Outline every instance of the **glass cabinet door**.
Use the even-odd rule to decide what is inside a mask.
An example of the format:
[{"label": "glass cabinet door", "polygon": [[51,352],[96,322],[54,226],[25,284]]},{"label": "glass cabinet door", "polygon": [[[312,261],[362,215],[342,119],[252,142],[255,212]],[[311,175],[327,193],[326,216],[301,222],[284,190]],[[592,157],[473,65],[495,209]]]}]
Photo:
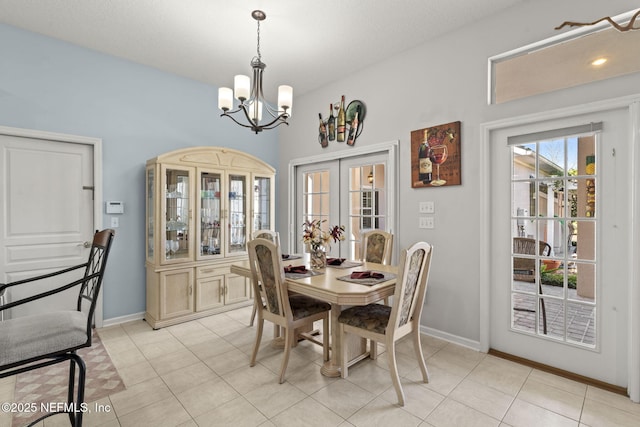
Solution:
[{"label": "glass cabinet door", "polygon": [[254,183],[253,206],[253,231],[264,229],[273,229],[273,225],[271,219],[272,210],[271,189],[271,178],[267,177],[254,176]]},{"label": "glass cabinet door", "polygon": [[229,190],[228,194],[229,202],[228,230],[229,228],[228,245],[228,254],[246,253],[247,229],[246,223],[247,201],[247,176],[243,175],[229,174]]},{"label": "glass cabinet door", "polygon": [[190,194],[191,190],[190,185],[190,170],[165,168],[165,247],[164,260],[171,262],[190,258],[190,225],[191,205]]},{"label": "glass cabinet door", "polygon": [[154,230],[155,202],[154,192],[155,188],[155,171],[153,167],[147,168],[146,183],[146,205],[147,217],[146,221],[147,237],[147,258],[150,262],[154,260],[155,236]]},{"label": "glass cabinet door", "polygon": [[200,171],[199,175],[200,195],[200,204],[199,237],[200,241],[199,248],[199,258],[218,255],[221,255],[221,243],[222,239],[220,223],[222,209],[220,193],[222,185],[221,181],[222,177],[220,173]]}]

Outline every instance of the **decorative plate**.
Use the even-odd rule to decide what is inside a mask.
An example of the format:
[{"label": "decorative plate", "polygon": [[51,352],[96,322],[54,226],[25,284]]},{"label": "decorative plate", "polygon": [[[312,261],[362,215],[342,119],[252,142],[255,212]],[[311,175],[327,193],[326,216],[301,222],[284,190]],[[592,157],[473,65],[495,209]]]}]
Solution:
[{"label": "decorative plate", "polygon": [[349,103],[346,109],[346,123],[351,123],[352,122],[358,107],[360,107],[360,111],[358,117],[359,122],[362,122],[364,120],[366,113],[366,106],[362,101],[358,100],[354,100]]}]

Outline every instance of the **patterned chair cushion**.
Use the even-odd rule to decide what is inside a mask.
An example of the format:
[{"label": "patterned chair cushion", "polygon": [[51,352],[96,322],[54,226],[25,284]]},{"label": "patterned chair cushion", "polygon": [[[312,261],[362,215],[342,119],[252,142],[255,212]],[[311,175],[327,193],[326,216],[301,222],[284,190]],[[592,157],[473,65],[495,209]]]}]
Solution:
[{"label": "patterned chair cushion", "polygon": [[388,324],[391,311],[391,307],[380,304],[373,303],[365,306],[355,306],[345,310],[339,316],[338,321],[341,323],[382,334],[384,334]]},{"label": "patterned chair cushion", "polygon": [[385,245],[386,241],[385,237],[380,234],[373,234],[368,236],[367,247],[367,252],[365,255],[365,260],[369,262],[379,263],[383,263]]},{"label": "patterned chair cushion", "polygon": [[331,308],[330,304],[315,299],[307,296],[299,295],[293,295],[289,297],[293,318],[295,320],[306,317],[325,311],[329,311]]}]

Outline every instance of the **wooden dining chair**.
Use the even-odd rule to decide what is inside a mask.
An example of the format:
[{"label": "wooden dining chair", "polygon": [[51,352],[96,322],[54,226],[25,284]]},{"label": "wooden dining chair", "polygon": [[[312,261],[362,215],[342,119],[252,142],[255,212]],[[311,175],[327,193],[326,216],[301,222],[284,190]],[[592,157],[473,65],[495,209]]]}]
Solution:
[{"label": "wooden dining chair", "polygon": [[361,257],[363,261],[383,264],[388,266],[391,262],[393,243],[393,234],[382,230],[374,229],[362,233],[361,244]]},{"label": "wooden dining chair", "polygon": [[[393,234],[382,230],[374,229],[362,233],[361,244],[362,256],[362,260],[366,262],[372,262],[386,265],[390,265],[391,261],[393,245]],[[385,297],[383,301],[385,305],[389,305],[389,298]]]},{"label": "wooden dining chair", "polygon": [[299,294],[289,295],[285,279],[285,275],[282,261],[280,247],[266,239],[258,238],[248,242],[249,259],[252,276],[252,285],[258,301],[263,301],[258,305],[256,339],[249,366],[255,366],[257,356],[262,336],[264,320],[267,320],[284,329],[285,342],[279,382],[283,384],[291,350],[298,337],[307,339],[319,345],[319,342],[312,336],[305,333],[296,333],[296,329],[307,326],[312,326],[316,320],[323,320],[323,339],[322,344],[324,361],[329,361],[329,320],[330,304]]},{"label": "wooden dining chair", "polygon": [[[78,287],[77,310],[62,310],[45,312],[7,319],[0,323],[0,379],[42,367],[68,361],[70,362],[67,402],[61,412],[67,412],[72,426],[82,426],[82,410],[73,408],[81,408],[84,401],[86,370],[84,361],[75,351],[81,348],[91,346],[92,337],[93,317],[109,253],[115,232],[111,228],[95,233],[87,262],[48,274],[4,284],[0,284],[0,292],[15,287],[34,287],[33,282],[52,284],[36,294],[4,303],[0,307],[0,311],[39,300],[72,288]],[[60,278],[65,278],[77,271],[83,272],[81,278],[60,283]],[[75,368],[78,367],[78,381],[77,396],[74,401]],[[29,425],[34,425],[44,418],[60,412],[53,412],[44,415]]]},{"label": "wooden dining chair", "polygon": [[[370,359],[377,359],[377,342],[384,342],[386,347],[389,370],[397,396],[399,405],[404,406],[405,398],[399,378],[396,360],[396,342],[408,334],[412,335],[415,354],[422,373],[424,382],[428,384],[429,376],[422,350],[420,339],[420,322],[427,286],[429,268],[433,251],[432,246],[424,242],[419,242],[402,251],[392,307],[375,303],[364,306],[355,306],[342,311],[338,319],[340,342],[345,343],[345,333],[354,334],[370,340]],[[343,345],[341,357],[341,377],[346,378],[348,374],[347,346]]]},{"label": "wooden dining chair", "polygon": [[[278,246],[280,246],[280,242],[279,233],[275,231],[267,229],[263,229],[261,230],[257,230],[252,233],[252,239],[261,238],[269,240],[273,242]],[[258,300],[259,294],[254,294],[254,302],[249,325],[253,327],[255,319],[259,303],[258,304]]]}]

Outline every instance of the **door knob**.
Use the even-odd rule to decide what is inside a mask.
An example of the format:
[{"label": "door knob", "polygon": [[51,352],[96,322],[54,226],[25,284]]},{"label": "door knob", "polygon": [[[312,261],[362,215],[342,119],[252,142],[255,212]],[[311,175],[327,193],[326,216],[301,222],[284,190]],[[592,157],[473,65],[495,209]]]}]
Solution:
[{"label": "door knob", "polygon": [[85,242],[81,244],[84,248],[89,248],[91,247],[91,243],[87,241],[85,241]]}]

